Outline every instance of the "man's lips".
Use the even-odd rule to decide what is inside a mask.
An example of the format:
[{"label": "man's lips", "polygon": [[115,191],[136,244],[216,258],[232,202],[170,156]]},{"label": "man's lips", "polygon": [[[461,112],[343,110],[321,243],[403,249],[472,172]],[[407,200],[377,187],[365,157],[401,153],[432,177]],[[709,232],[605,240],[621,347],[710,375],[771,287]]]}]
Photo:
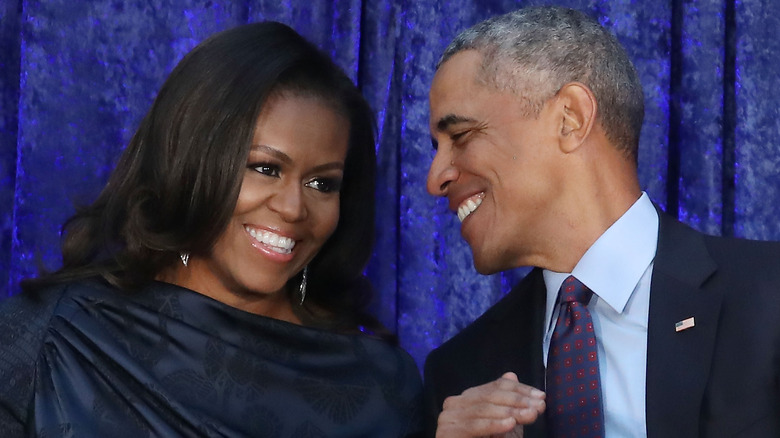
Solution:
[{"label": "man's lips", "polygon": [[467,198],[461,202],[457,209],[457,215],[461,223],[471,214],[482,204],[485,195],[483,191]]}]

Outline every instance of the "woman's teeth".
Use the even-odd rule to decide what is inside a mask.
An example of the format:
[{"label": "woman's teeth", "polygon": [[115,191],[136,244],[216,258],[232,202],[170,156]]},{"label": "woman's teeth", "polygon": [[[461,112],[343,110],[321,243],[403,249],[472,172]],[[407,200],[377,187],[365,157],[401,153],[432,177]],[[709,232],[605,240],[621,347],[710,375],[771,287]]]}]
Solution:
[{"label": "woman's teeth", "polygon": [[256,240],[264,244],[273,251],[284,254],[289,254],[295,245],[295,241],[293,239],[286,237],[264,230],[257,230],[251,227],[245,226],[246,231]]},{"label": "woman's teeth", "polygon": [[481,204],[483,200],[482,198],[482,194],[478,195],[470,198],[465,201],[458,207],[457,214],[461,223],[468,216],[476,210]]}]

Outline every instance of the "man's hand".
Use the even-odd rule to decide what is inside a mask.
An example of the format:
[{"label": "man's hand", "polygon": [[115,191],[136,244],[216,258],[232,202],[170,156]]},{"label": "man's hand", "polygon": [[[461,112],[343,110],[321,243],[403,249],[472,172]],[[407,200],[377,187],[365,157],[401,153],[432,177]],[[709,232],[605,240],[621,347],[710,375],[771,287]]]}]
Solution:
[{"label": "man's hand", "polygon": [[469,388],[460,395],[448,397],[444,402],[442,411],[438,418],[437,438],[511,437],[522,437],[522,425],[533,423],[545,409],[544,392],[530,386],[520,383],[514,373],[508,372],[496,380],[480,386]]}]

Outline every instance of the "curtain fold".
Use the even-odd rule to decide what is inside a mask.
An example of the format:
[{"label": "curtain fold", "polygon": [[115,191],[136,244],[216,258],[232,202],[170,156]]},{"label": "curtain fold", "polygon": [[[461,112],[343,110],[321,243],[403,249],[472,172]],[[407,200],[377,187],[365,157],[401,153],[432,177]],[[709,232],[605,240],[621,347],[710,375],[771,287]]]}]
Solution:
[{"label": "curtain fold", "polygon": [[713,3],[701,5],[680,4],[674,15],[679,18],[680,29],[674,31],[677,41],[673,46],[675,65],[673,69],[671,90],[672,100],[671,122],[674,127],[674,161],[678,163],[675,169],[673,186],[669,188],[669,193],[675,193],[678,218],[710,234],[720,234],[723,198],[721,189],[723,184],[723,159],[729,152],[728,146],[721,140],[725,130],[734,128],[723,124],[725,96],[724,83],[725,59],[733,49],[726,46],[725,36],[724,9],[722,4]]},{"label": "curtain fold", "polygon": [[6,291],[10,281],[14,219],[14,205],[17,171],[18,105],[19,99],[21,37],[20,32],[21,0],[13,1],[2,0],[0,4],[0,291]]},{"label": "curtain fold", "polygon": [[780,118],[771,94],[780,86],[779,4],[771,0],[673,0],[669,2],[616,0],[509,1],[435,0],[99,0],[76,2],[69,0],[0,0],[0,296],[17,293],[19,279],[35,274],[38,260],[51,269],[59,264],[59,227],[78,205],[94,199],[167,74],[185,53],[212,33],[247,22],[274,20],[289,24],[329,54],[355,80],[376,112],[378,133],[377,229],[374,256],[367,270],[375,289],[374,313],[397,335],[420,365],[427,353],[473,320],[509,290],[528,270],[521,269],[485,277],[475,273],[469,247],[460,237],[458,220],[445,203],[426,194],[425,179],[433,155],[428,128],[428,90],[440,52],[459,31],[485,18],[524,6],[556,3],[590,12],[619,37],[638,69],[646,97],[646,113],[639,154],[640,183],[654,201],[679,219],[707,233],[780,241]]}]

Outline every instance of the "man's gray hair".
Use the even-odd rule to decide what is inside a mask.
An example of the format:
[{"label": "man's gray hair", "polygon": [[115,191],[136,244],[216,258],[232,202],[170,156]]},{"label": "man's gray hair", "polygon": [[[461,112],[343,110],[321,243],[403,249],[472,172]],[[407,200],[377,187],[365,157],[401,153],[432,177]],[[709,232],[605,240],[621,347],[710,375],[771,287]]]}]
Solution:
[{"label": "man's gray hair", "polygon": [[594,93],[598,106],[597,117],[611,143],[635,160],[644,112],[643,93],[636,70],[616,37],[594,20],[581,12],[567,8],[546,6],[525,8],[486,20],[460,33],[444,51],[437,68],[458,52],[474,49],[483,55],[482,74],[477,80],[502,90],[510,90],[527,103],[528,116],[537,116],[545,102],[554,96],[566,83],[579,82],[587,86]]}]

